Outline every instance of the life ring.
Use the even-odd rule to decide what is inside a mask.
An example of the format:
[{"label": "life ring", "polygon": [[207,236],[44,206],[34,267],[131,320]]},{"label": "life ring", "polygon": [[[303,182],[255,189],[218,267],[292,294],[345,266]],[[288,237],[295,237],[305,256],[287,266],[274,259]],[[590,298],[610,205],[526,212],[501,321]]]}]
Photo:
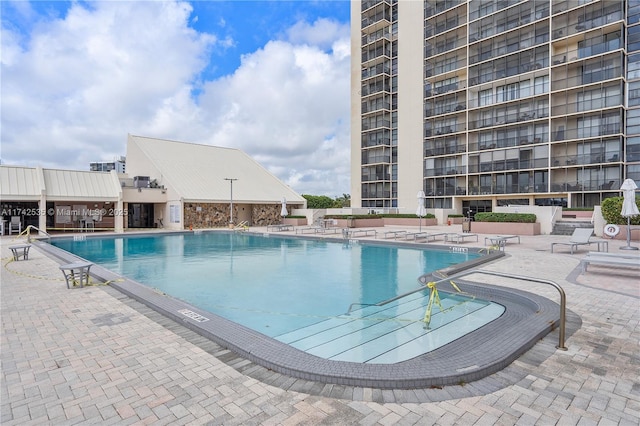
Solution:
[{"label": "life ring", "polygon": [[614,224],[606,224],[604,228],[604,232],[607,236],[612,237],[614,237],[619,234],[620,230],[619,226]]}]

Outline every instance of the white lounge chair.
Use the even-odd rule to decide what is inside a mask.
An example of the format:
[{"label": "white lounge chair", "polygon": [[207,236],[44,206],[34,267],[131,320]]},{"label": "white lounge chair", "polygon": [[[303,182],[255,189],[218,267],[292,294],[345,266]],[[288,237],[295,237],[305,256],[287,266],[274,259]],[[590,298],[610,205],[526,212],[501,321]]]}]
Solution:
[{"label": "white lounge chair", "polygon": [[581,260],[582,270],[584,274],[587,270],[587,266],[592,264],[596,265],[613,267],[618,268],[618,267],[629,268],[640,268],[640,255],[636,254],[619,254],[595,252],[590,252]]},{"label": "white lounge chair", "polygon": [[601,251],[601,246],[603,246],[607,252],[608,248],[608,242],[605,240],[590,240],[593,234],[594,228],[576,228],[568,242],[556,242],[551,244],[551,252],[553,253],[554,246],[559,245],[568,245],[570,248],[570,253],[573,254],[575,249],[579,246],[585,245],[598,244],[598,251]]}]

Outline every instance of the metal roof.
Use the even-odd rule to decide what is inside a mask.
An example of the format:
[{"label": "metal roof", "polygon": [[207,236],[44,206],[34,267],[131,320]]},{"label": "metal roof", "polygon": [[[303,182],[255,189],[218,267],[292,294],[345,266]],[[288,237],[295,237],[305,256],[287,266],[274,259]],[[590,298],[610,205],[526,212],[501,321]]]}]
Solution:
[{"label": "metal roof", "polygon": [[76,171],[71,170],[43,169],[44,179],[46,189],[47,199],[52,201],[57,200],[80,200],[95,199],[109,201],[117,201],[121,191],[121,187],[117,178],[114,174],[107,172]]},{"label": "metal roof", "polygon": [[[161,174],[163,185],[173,188],[185,201],[199,201],[212,202],[229,201],[231,185],[226,179],[238,179],[233,182],[233,201],[248,203],[280,203],[284,196],[288,203],[299,204],[305,203],[305,199],[294,191],[241,150],[228,148],[129,135],[129,144],[135,144]],[[151,179],[159,179],[161,176],[151,176]],[[130,174],[136,174],[130,168]],[[128,167],[135,167],[132,163]]]},{"label": "metal roof", "polygon": [[33,201],[39,201],[45,188],[42,176],[42,169],[18,166],[0,165],[0,198],[4,201]]}]

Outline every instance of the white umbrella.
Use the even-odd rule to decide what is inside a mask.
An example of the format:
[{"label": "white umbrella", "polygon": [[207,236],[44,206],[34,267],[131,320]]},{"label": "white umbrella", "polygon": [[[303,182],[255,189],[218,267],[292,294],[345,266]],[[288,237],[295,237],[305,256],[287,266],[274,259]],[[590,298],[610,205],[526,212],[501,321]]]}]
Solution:
[{"label": "white umbrella", "polygon": [[626,179],[622,184],[620,189],[623,193],[624,198],[621,212],[621,216],[627,217],[627,246],[620,249],[629,250],[638,250],[638,248],[630,246],[631,234],[631,226],[630,222],[631,218],[640,214],[640,212],[636,204],[635,195],[635,191],[638,187],[633,179]]},{"label": "white umbrella", "polygon": [[287,202],[285,197],[283,197],[281,203],[282,203],[282,207],[280,215],[284,218],[284,217],[288,216],[289,213],[288,213],[286,204]]},{"label": "white umbrella", "polygon": [[419,218],[419,230],[421,233],[421,218],[426,215],[425,202],[425,195],[424,191],[420,190],[417,194],[418,204],[416,214]]}]

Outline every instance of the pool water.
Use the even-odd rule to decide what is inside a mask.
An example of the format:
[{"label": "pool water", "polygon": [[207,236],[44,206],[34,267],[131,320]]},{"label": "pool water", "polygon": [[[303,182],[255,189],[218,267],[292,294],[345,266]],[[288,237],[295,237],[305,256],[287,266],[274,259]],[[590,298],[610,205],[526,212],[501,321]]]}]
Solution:
[{"label": "pool water", "polygon": [[244,233],[203,232],[185,234],[91,238],[81,241],[67,239],[53,240],[52,244],[112,271],[154,288],[206,311],[214,313],[313,354],[330,359],[383,363],[397,362],[438,347],[493,320],[502,313],[502,306],[440,291],[443,306],[456,308],[442,314],[436,307],[429,329],[422,321],[429,295],[428,291],[421,291],[381,306],[374,305],[421,288],[416,278],[426,273],[479,257],[477,253],[463,253],[375,244],[264,236]]}]

